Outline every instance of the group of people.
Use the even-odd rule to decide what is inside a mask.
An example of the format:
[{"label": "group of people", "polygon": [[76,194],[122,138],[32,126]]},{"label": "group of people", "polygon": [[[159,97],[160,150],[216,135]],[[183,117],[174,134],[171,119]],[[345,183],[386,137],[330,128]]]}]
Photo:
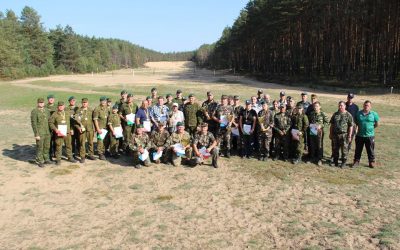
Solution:
[{"label": "group of people", "polygon": [[130,155],[134,167],[139,168],[154,163],[172,164],[176,166],[183,164],[195,166],[204,162],[207,158],[211,158],[213,167],[218,168],[218,158],[222,155],[228,158],[235,154],[243,158],[257,157],[260,161],[276,160],[291,161],[294,165],[304,161],[322,165],[324,133],[328,129],[332,149],[331,164],[342,167],[346,165],[348,153],[354,138],[356,146],[353,167],[358,167],[364,144],[366,148],[370,167],[375,167],[374,142],[374,130],[378,125],[379,117],[377,113],[371,110],[371,101],[365,101],[361,111],[353,101],[354,94],[349,92],[346,102],[342,101],[338,102],[338,109],[329,120],[316,95],[312,94],[310,103],[306,92],[301,93],[301,101],[297,102],[290,96],[286,96],[285,91],[281,91],[279,99],[273,100],[260,89],[256,95],[245,101],[243,107],[239,96],[222,95],[220,101],[216,101],[212,92],[208,91],[206,100],[200,104],[193,93],[184,98],[181,90],[176,90],[176,96],[169,94],[165,96],[159,95],[156,88],[152,88],[151,93],[139,106],[135,103],[133,94],[123,90],[119,101],[113,103],[112,99],[103,96],[94,108],[90,107],[88,98],[82,98],[80,106],[76,105],[76,98],[71,95],[66,106],[62,100],[56,104],[54,95],[48,95],[46,104],[44,98],[38,98],[36,108],[31,111],[31,123],[36,143],[36,161],[39,167],[52,163],[54,158],[57,165],[61,164],[62,152],[64,144],[67,161],[84,163],[86,158],[96,161],[94,142],[97,141],[97,159],[104,160],[108,157],[119,158],[122,153]]}]

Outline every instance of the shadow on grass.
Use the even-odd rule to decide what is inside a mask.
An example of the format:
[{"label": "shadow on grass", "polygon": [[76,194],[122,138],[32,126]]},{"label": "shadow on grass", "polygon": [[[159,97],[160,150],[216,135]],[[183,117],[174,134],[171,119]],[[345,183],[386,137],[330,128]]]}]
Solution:
[{"label": "shadow on grass", "polygon": [[36,152],[36,146],[32,144],[33,145],[25,145],[13,144],[11,149],[3,149],[3,153],[2,151],[3,156],[10,158],[14,160],[26,162],[34,163],[34,160]]}]

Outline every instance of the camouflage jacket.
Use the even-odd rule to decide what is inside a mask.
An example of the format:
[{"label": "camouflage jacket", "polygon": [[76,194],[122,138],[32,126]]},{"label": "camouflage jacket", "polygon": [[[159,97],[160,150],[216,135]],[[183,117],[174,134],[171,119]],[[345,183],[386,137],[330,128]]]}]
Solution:
[{"label": "camouflage jacket", "polygon": [[333,133],[336,134],[343,134],[348,132],[348,128],[352,126],[353,122],[353,118],[351,114],[347,111],[343,112],[338,111],[334,113],[331,118],[330,123],[333,127]]},{"label": "camouflage jacket", "polygon": [[212,115],[214,118],[219,119],[222,117],[220,116],[231,116],[233,119],[234,112],[233,107],[229,105],[226,105],[226,106],[219,104],[216,109]]},{"label": "camouflage jacket", "polygon": [[179,143],[183,145],[185,147],[191,143],[191,137],[189,133],[185,131],[181,134],[175,132],[171,134],[168,140],[168,145],[172,146],[173,145]]},{"label": "camouflage jacket", "polygon": [[258,114],[258,122],[260,130],[260,132],[267,134],[272,134],[272,129],[274,124],[274,120],[272,114],[273,113],[269,110],[260,110]]},{"label": "camouflage jacket", "polygon": [[54,112],[51,116],[49,120],[49,126],[51,130],[58,130],[58,125],[67,125],[67,133],[70,134],[71,127],[70,124],[70,116],[69,112],[64,110],[65,111],[58,111]]},{"label": "camouflage jacket", "polygon": [[309,123],[312,124],[316,124],[321,126],[321,130],[322,129],[327,125],[329,124],[329,121],[326,115],[323,111],[321,111],[318,113],[314,111],[312,111],[309,117]]},{"label": "camouflage jacket", "polygon": [[204,115],[204,121],[208,121],[209,119],[207,119],[206,115],[207,113],[212,121],[212,119],[211,118],[216,109],[217,109],[218,103],[213,100],[209,102],[208,100],[202,103],[202,107],[201,105]]},{"label": "camouflage jacket", "polygon": [[167,148],[169,146],[168,141],[170,135],[168,131],[165,128],[164,130],[161,134],[161,132],[157,130],[152,131],[150,137],[153,147],[163,147]]},{"label": "camouflage jacket", "polygon": [[285,113],[280,112],[276,114],[274,118],[274,129],[278,132],[282,131],[283,132],[287,133],[290,129],[291,125],[291,118]]},{"label": "camouflage jacket", "polygon": [[140,148],[146,149],[149,150],[152,146],[151,140],[147,134],[148,133],[142,133],[142,135],[139,135],[135,133],[136,134],[133,134],[130,142],[129,143],[129,148],[134,151],[136,151]]},{"label": "camouflage jacket", "polygon": [[75,119],[76,123],[75,124],[75,128],[79,129],[81,127],[85,128],[86,131],[90,131],[89,132],[94,130],[93,119],[93,110],[89,107],[85,109],[82,107],[81,107],[77,109],[75,113]]},{"label": "camouflage jacket", "polygon": [[57,106],[54,104],[50,105],[48,102],[45,106],[45,108],[49,110],[51,116],[54,112],[58,111],[57,110]]},{"label": "camouflage jacket", "polygon": [[197,145],[195,146],[199,149],[203,147],[209,148],[207,147],[209,147],[214,143],[215,139],[214,135],[210,132],[207,132],[207,134],[202,134],[201,132],[197,132],[195,136],[193,141],[193,145]]},{"label": "camouflage jacket", "polygon": [[108,118],[107,124],[112,126],[113,128],[118,127],[121,125],[121,121],[119,116],[118,113],[111,113]]},{"label": "camouflage jacket", "polygon": [[31,115],[31,125],[35,136],[45,135],[49,135],[50,134],[49,123],[50,114],[49,110],[45,108],[39,109],[40,108],[36,108],[32,110]]},{"label": "camouflage jacket", "polygon": [[198,125],[201,121],[201,108],[198,103],[192,103],[194,104],[188,103],[184,105],[183,111],[185,119],[185,126],[188,127],[197,127]]},{"label": "camouflage jacket", "polygon": [[308,117],[304,114],[306,113],[303,113],[299,114],[293,114],[291,117],[292,127],[290,128],[295,129],[301,131],[303,134],[306,133],[307,129],[309,125]]},{"label": "camouflage jacket", "polygon": [[103,129],[107,127],[107,121],[109,114],[107,107],[108,106],[98,106],[94,109],[93,114],[93,118],[94,122],[96,119],[98,122],[99,129]]}]

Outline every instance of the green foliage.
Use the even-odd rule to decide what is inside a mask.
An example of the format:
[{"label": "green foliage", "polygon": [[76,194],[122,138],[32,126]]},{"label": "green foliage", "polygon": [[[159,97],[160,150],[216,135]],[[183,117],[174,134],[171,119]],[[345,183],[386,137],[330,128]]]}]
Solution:
[{"label": "green foliage", "polygon": [[162,53],[144,48],[126,41],[115,39],[107,39],[83,36],[76,34],[70,26],[59,26],[47,32],[42,24],[40,15],[31,7],[25,7],[22,11],[19,20],[13,11],[7,11],[5,15],[0,12],[0,78],[13,79],[21,78],[31,76],[46,76],[50,74],[62,74],[70,72],[78,73],[99,72],[124,68],[132,68],[141,66],[145,63],[151,61],[175,61],[190,60],[194,57],[194,52],[180,52]]}]

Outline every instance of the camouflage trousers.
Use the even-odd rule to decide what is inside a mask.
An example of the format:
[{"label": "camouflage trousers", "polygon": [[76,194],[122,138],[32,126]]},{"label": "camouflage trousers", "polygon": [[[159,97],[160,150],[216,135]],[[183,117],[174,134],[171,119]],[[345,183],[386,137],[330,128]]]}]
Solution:
[{"label": "camouflage trousers", "polygon": [[269,155],[270,145],[272,137],[272,134],[268,133],[265,133],[261,132],[258,134],[259,152],[259,156],[264,157],[268,157]]},{"label": "camouflage trousers", "polygon": [[289,133],[283,135],[279,135],[281,134],[277,133],[275,139],[275,158],[280,158],[278,157],[282,154],[283,159],[286,160],[288,159],[289,155],[289,151],[290,135],[291,137],[290,133]]},{"label": "camouflage trousers", "polygon": [[124,127],[123,125],[123,142],[122,146],[124,150],[128,148],[130,142],[135,128],[132,126],[125,125]]},{"label": "camouflage trousers", "polygon": [[50,160],[49,155],[50,144],[51,136],[50,134],[46,135],[40,135],[40,140],[36,140],[36,159],[37,163],[42,163],[45,161],[46,161]]},{"label": "camouflage trousers", "polygon": [[290,139],[290,150],[289,157],[291,157],[294,159],[300,160],[302,156],[304,148],[304,141],[305,141],[303,136],[299,136],[299,140]]},{"label": "camouflage trousers", "polygon": [[62,151],[63,144],[65,144],[66,152],[68,159],[72,159],[73,158],[72,153],[71,139],[71,135],[70,134],[66,134],[68,135],[64,137],[57,137],[55,141],[56,145],[56,149],[55,156],[57,161],[61,161]]},{"label": "camouflage trousers", "polygon": [[88,152],[90,156],[93,156],[94,154],[94,141],[93,143],[94,136],[94,132],[92,131],[85,131],[79,135],[79,154],[81,158],[85,158],[87,150],[86,149],[86,140],[88,144]]},{"label": "camouflage trousers", "polygon": [[133,150],[132,153],[133,160],[133,164],[134,166],[140,164],[147,166],[150,164],[150,158],[148,157],[145,161],[141,161],[139,158],[139,154],[140,154],[138,150]]},{"label": "camouflage trousers", "polygon": [[346,162],[349,150],[349,145],[347,133],[342,133],[344,134],[333,134],[332,143],[332,154],[334,162],[337,162],[339,158],[339,153],[341,153],[341,158],[342,162]]},{"label": "camouflage trousers", "polygon": [[101,140],[97,138],[97,151],[99,156],[105,154],[105,151],[106,139],[107,141],[109,137],[109,133],[107,133],[107,134],[104,139],[105,140]]},{"label": "camouflage trousers", "polygon": [[[214,147],[210,153],[211,153],[212,162],[213,164],[217,163],[219,155],[219,149],[218,147]],[[196,163],[196,164],[200,164],[204,162],[205,160],[200,157],[195,157]]]},{"label": "camouflage trousers", "polygon": [[[181,166],[182,164],[182,157],[178,156],[177,155],[173,150],[171,147],[167,152],[167,159],[171,161],[174,166]],[[192,147],[190,147],[185,150],[185,155],[187,160],[191,160],[192,156]]]},{"label": "camouflage trousers", "polygon": [[224,128],[220,128],[217,134],[218,147],[222,150],[220,151],[224,151],[227,153],[229,153],[231,148],[231,130],[229,129]]}]

